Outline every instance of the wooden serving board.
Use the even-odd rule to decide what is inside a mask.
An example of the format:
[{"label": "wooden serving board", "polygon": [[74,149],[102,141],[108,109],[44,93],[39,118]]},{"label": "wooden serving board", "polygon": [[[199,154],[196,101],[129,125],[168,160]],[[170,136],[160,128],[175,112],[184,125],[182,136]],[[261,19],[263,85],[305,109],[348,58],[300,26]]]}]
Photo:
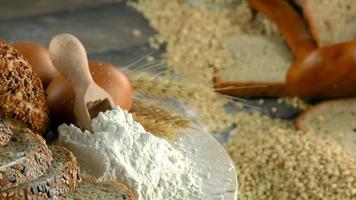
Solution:
[{"label": "wooden serving board", "polygon": [[[172,145],[176,146],[178,150],[181,150],[185,156],[186,156],[196,164],[199,174],[203,179],[203,191],[207,196],[207,200],[214,200],[218,199],[225,200],[237,200],[238,189],[237,174],[233,162],[221,144],[208,133],[198,128],[196,129],[184,129],[179,132],[177,140],[171,141]],[[177,145],[177,142],[181,143],[183,145]]]}]

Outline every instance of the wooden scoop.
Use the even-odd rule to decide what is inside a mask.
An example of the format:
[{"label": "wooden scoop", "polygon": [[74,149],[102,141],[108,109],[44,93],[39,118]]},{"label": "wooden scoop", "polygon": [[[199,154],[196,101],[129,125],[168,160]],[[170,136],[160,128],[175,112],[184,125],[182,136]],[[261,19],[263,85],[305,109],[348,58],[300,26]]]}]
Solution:
[{"label": "wooden scoop", "polygon": [[68,34],[59,34],[52,39],[49,46],[49,52],[51,60],[56,68],[66,79],[73,87],[75,92],[75,98],[73,111],[77,121],[82,129],[91,131],[91,119],[97,116],[99,112],[109,110],[116,107],[116,106],[111,96],[94,82],[89,70],[88,61],[86,52],[80,41],[72,35]]},{"label": "wooden scoop", "polygon": [[275,22],[280,32],[286,40],[296,59],[289,68],[286,78],[287,86],[291,93],[303,99],[311,99],[334,98],[356,96],[356,41],[346,42],[319,48],[312,37],[304,20],[288,2],[284,0],[250,0],[251,7],[265,14],[271,21]]},{"label": "wooden scoop", "polygon": [[356,41],[349,41],[351,42],[346,42],[319,48],[319,49],[313,51],[303,59],[296,60],[289,69],[287,75],[287,84],[290,91],[294,94],[304,99],[312,99],[335,98],[355,96],[356,94]]}]

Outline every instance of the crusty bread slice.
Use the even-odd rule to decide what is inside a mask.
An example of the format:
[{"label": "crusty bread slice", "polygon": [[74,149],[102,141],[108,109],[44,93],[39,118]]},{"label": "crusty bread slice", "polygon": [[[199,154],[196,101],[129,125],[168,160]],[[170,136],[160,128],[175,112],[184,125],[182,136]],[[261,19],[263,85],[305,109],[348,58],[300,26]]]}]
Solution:
[{"label": "crusty bread slice", "polygon": [[254,35],[238,35],[224,38],[223,41],[231,50],[234,54],[235,58],[235,64],[222,70],[217,72],[217,76],[215,81],[216,85],[216,90],[221,93],[226,94],[242,96],[284,96],[288,95],[285,83],[285,76],[288,68],[292,61],[293,57],[289,49],[280,36]]},{"label": "crusty bread slice", "polygon": [[9,143],[5,146],[0,148],[0,193],[5,190],[11,187],[17,186],[24,183],[34,179],[42,175],[47,171],[52,160],[52,155],[45,142],[42,137],[33,133],[28,129],[13,129],[14,133]]},{"label": "crusty bread slice", "polygon": [[356,158],[356,116],[356,99],[344,99],[340,100],[336,100],[323,102],[319,104],[308,109],[299,116],[296,121],[296,125],[297,129],[306,131],[313,130],[317,134],[324,138],[331,138],[336,140],[342,146],[348,151]]},{"label": "crusty bread slice", "polygon": [[67,199],[76,200],[134,200],[135,198],[132,191],[125,185],[121,183],[114,181],[100,181],[93,177],[83,177],[83,180],[78,188],[73,192],[69,193],[69,198]]},{"label": "crusty bread slice", "polygon": [[346,41],[356,39],[356,0],[298,0],[299,5],[302,7],[303,13],[308,22],[312,34],[317,41],[320,46],[325,46]]},{"label": "crusty bread slice", "polygon": [[0,40],[0,117],[6,120],[14,118],[24,123],[35,133],[41,134],[46,131],[48,120],[48,110],[44,90],[40,79],[29,64],[18,51],[11,46]]},{"label": "crusty bread slice", "polygon": [[68,150],[63,147],[55,146],[51,146],[50,148],[53,154],[53,161],[49,169],[46,174],[32,181],[26,183],[22,185],[0,192],[0,200],[21,199],[63,199],[67,199],[68,193],[76,189],[80,182],[80,173],[78,165],[76,160],[72,153]]},{"label": "crusty bread slice", "polygon": [[0,118],[0,148],[8,144],[11,138],[12,138],[13,132],[10,127],[5,121]]}]

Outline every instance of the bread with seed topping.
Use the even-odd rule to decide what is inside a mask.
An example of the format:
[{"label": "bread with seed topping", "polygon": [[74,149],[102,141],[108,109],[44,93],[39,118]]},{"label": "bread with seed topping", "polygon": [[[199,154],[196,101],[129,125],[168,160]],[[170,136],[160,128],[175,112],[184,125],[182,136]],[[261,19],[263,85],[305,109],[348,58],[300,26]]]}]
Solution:
[{"label": "bread with seed topping", "polygon": [[21,199],[32,199],[41,200],[52,199],[63,200],[67,199],[69,191],[74,191],[78,186],[81,180],[80,177],[80,171],[76,160],[72,153],[63,147],[55,146],[51,146],[50,149],[53,155],[53,161],[51,165],[46,174],[33,180],[19,186],[0,192],[0,200]]},{"label": "bread with seed topping", "polygon": [[0,40],[0,117],[5,120],[18,121],[23,123],[35,133],[42,134],[46,131],[48,120],[48,110],[43,87],[40,79],[35,73],[29,63],[23,57],[20,53],[11,46]]},{"label": "bread with seed topping", "polygon": [[13,129],[13,134],[10,140],[6,146],[0,147],[0,193],[8,188],[15,187],[22,184],[39,177],[46,173],[51,163],[52,159],[52,155],[45,142],[43,138],[37,134],[32,133],[29,129],[18,129]]}]

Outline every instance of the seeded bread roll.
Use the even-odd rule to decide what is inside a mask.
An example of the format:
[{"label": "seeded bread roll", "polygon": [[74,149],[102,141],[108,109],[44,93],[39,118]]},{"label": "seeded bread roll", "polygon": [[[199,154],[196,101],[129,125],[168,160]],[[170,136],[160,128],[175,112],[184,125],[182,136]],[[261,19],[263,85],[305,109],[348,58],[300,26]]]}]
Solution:
[{"label": "seeded bread roll", "polygon": [[49,169],[45,175],[19,186],[0,192],[0,200],[26,199],[29,200],[31,199],[42,200],[52,199],[63,200],[67,199],[68,193],[76,189],[79,184],[81,180],[80,178],[78,165],[76,160],[72,153],[66,149],[62,147],[55,146],[51,146],[50,148],[53,154],[53,161]]},{"label": "seeded bread roll", "polygon": [[0,148],[8,144],[9,142],[12,137],[13,133],[9,125],[4,121],[0,118]]},{"label": "seeded bread roll", "polygon": [[109,200],[133,200],[135,199],[133,193],[128,187],[123,184],[119,183],[115,181],[100,181],[93,177],[83,177],[83,180],[78,188],[73,192],[69,193],[69,198],[67,199],[74,200],[98,200],[102,199]]},{"label": "seeded bread roll", "polygon": [[302,7],[303,13],[308,22],[312,34],[317,41],[320,46],[325,46],[346,41],[356,39],[356,0],[298,0],[299,5]]},{"label": "seeded bread roll", "polygon": [[300,130],[308,131],[312,130],[320,136],[324,138],[331,138],[337,141],[341,146],[352,154],[356,159],[356,120],[355,122],[356,114],[356,99],[345,99],[339,100],[327,101],[314,106],[307,110],[298,117],[296,121],[296,127]]},{"label": "seeded bread roll", "polygon": [[292,61],[292,54],[280,36],[254,35],[238,35],[236,36],[224,38],[224,42],[229,46],[231,50],[235,55],[235,64],[222,70],[217,73],[216,83],[217,87],[217,91],[226,94],[242,96],[284,96],[288,95],[285,83],[285,76],[288,68]]},{"label": "seeded bread roll", "polygon": [[33,133],[28,129],[13,129],[14,133],[9,143],[5,146],[0,148],[0,193],[4,190],[9,188],[14,187],[34,179],[38,177],[43,175],[47,170],[52,160],[52,155],[46,144],[42,137],[38,135]]},{"label": "seeded bread roll", "polygon": [[47,128],[48,118],[47,104],[46,103],[45,95],[40,78],[36,75],[29,64],[17,50],[0,40],[0,117],[6,120],[17,121],[22,122],[35,133],[39,134],[43,134]]}]

